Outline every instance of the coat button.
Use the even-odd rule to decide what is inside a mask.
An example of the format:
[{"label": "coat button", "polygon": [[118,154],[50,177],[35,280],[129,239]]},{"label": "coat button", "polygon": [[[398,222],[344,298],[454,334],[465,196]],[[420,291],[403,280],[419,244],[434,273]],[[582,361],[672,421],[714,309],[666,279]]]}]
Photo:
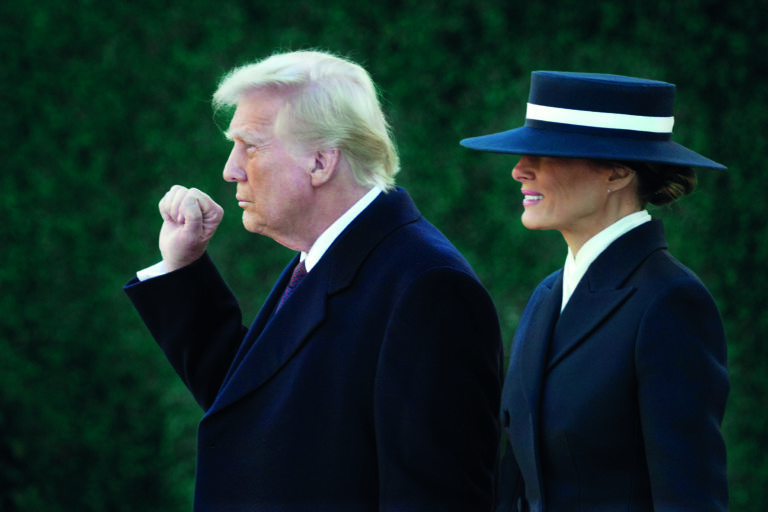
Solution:
[{"label": "coat button", "polygon": [[502,425],[505,429],[506,428],[510,426],[510,413],[508,410],[504,409],[502,412]]}]

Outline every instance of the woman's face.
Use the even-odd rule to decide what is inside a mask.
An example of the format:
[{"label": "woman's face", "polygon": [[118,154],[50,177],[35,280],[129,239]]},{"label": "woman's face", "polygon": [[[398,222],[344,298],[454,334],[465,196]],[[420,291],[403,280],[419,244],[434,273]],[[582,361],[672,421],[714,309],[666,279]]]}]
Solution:
[{"label": "woman's face", "polygon": [[573,238],[581,244],[614,222],[608,207],[608,201],[611,169],[593,165],[589,160],[570,158],[547,157],[524,155],[512,171],[513,178],[522,183],[524,213],[522,217],[522,224],[529,229],[550,230],[559,230],[570,244]]}]

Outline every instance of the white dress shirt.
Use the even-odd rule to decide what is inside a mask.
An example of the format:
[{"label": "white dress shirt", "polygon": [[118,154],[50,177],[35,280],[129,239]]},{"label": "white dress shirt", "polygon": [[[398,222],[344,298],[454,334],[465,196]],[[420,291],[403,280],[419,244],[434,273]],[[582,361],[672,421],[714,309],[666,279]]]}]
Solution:
[{"label": "white dress shirt", "polygon": [[563,273],[563,291],[561,307],[561,311],[564,309],[573,292],[591,264],[608,246],[625,233],[651,220],[651,216],[645,209],[624,217],[595,235],[584,244],[575,257],[569,247]]}]

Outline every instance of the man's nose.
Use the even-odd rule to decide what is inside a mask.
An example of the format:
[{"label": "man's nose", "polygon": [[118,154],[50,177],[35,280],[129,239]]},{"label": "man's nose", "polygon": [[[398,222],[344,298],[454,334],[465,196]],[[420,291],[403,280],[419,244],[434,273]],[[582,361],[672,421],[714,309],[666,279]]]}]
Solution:
[{"label": "man's nose", "polygon": [[223,180],[230,182],[238,182],[245,181],[247,177],[246,173],[243,168],[239,164],[235,154],[235,150],[233,150],[224,166],[223,175]]}]

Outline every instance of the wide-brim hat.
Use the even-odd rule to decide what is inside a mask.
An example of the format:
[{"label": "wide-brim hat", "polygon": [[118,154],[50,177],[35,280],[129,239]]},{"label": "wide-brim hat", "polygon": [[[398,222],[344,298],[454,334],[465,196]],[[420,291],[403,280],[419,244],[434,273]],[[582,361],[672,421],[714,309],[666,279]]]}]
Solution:
[{"label": "wide-brim hat", "polygon": [[532,76],[525,125],[508,131],[464,139],[459,144],[477,150],[509,154],[651,162],[716,169],[727,168],[671,140],[674,117],[673,106],[676,85],[664,82],[616,75],[549,71],[533,71]]}]

